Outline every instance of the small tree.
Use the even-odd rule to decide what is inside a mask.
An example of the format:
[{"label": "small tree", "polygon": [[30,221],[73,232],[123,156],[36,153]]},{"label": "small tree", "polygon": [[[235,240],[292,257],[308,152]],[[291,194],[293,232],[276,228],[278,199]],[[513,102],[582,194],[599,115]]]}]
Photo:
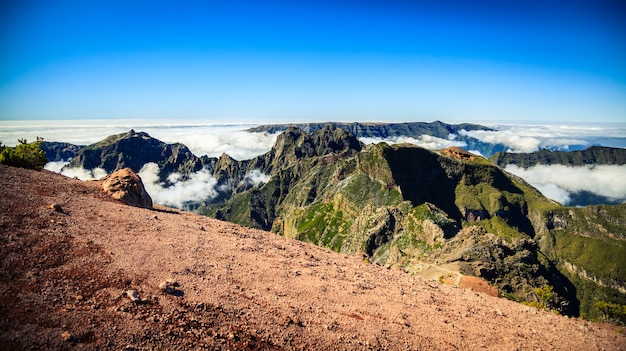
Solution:
[{"label": "small tree", "polygon": [[14,147],[9,147],[0,145],[0,164],[3,164],[11,166],[31,169],[40,170],[42,169],[48,161],[44,152],[40,146],[44,138],[37,137],[36,142],[28,143],[26,139],[18,139],[19,144]]}]

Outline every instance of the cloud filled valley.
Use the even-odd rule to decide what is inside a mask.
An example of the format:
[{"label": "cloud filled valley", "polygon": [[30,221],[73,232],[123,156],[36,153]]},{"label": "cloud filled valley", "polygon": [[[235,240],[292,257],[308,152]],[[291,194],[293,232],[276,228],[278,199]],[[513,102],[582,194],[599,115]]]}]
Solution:
[{"label": "cloud filled valley", "polygon": [[561,165],[538,165],[524,169],[513,164],[506,166],[505,170],[522,178],[538,189],[546,196],[559,202],[564,205],[578,205],[572,202],[572,193],[588,192],[604,198],[613,203],[621,203],[626,202],[626,165],[598,165],[591,167],[584,166],[578,167],[572,167]]}]

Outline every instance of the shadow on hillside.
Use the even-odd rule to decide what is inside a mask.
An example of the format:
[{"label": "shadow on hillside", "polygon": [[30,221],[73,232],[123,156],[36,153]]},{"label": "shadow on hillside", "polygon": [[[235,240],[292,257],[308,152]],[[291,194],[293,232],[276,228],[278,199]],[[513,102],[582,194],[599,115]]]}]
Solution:
[{"label": "shadow on hillside", "polygon": [[573,283],[550,262],[549,266],[547,267],[550,275],[548,275],[550,284],[554,287],[556,293],[565,298],[569,302],[562,312],[566,315],[577,317],[580,316],[580,301],[577,297],[577,290]]},{"label": "shadow on hillside", "polygon": [[162,209],[153,207],[151,210],[156,212],[172,214],[180,214],[180,212],[178,211],[167,209]]},{"label": "shadow on hillside", "polygon": [[410,201],[416,206],[426,202],[432,203],[440,209],[446,212],[448,216],[458,222],[461,220],[462,216],[455,204],[455,190],[459,179],[454,179],[450,170],[446,171],[441,161],[429,151],[425,149],[415,148],[386,149],[386,158],[389,164],[394,181],[400,188],[405,199]]}]

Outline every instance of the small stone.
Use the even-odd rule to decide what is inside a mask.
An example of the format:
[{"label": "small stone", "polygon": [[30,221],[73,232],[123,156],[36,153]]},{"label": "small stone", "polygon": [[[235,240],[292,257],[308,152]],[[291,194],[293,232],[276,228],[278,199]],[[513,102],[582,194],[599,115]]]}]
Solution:
[{"label": "small stone", "polygon": [[167,293],[172,294],[176,292],[176,287],[180,286],[179,285],[179,284],[176,280],[172,279],[168,279],[165,281],[160,283],[159,285],[159,289],[164,292]]},{"label": "small stone", "polygon": [[71,341],[73,338],[72,334],[67,331],[63,331],[65,332],[62,332],[61,337],[62,337],[64,341]]},{"label": "small stone", "polygon": [[59,204],[55,203],[54,203],[50,205],[49,204],[49,208],[57,212],[63,213],[61,212],[63,212],[62,208]]},{"label": "small stone", "polygon": [[135,302],[139,302],[140,300],[140,299],[136,291],[134,290],[128,290],[127,292],[126,290],[126,294],[131,300],[131,301]]}]

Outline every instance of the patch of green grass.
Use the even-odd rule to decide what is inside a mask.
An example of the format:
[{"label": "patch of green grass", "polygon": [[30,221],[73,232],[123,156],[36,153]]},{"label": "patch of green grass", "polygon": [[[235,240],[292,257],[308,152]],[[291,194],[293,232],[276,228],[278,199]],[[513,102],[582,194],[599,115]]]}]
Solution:
[{"label": "patch of green grass", "polygon": [[318,203],[308,208],[303,214],[296,227],[298,233],[297,239],[314,243],[321,246],[328,247],[337,251],[341,251],[344,240],[343,236],[345,236],[350,226],[351,221],[344,217],[345,213],[341,210],[336,210],[333,203]]},{"label": "patch of green grass", "polygon": [[400,192],[395,189],[386,189],[383,184],[370,178],[367,174],[361,173],[357,173],[351,178],[349,180],[347,184],[341,191],[348,201],[357,204],[361,204],[370,203],[376,206],[391,206],[399,204],[403,200]]},{"label": "patch of green grass", "polygon": [[604,237],[594,238],[577,235],[564,230],[554,231],[555,248],[557,256],[566,261],[571,263],[584,270],[589,274],[600,277],[603,279],[609,279],[623,282],[626,281],[626,242],[612,239]]},{"label": "patch of green grass", "polygon": [[516,238],[528,238],[528,235],[522,233],[507,224],[505,220],[499,217],[492,217],[492,218],[470,223],[465,224],[470,226],[474,225],[483,227],[487,232],[498,235],[500,237],[509,241]]}]

